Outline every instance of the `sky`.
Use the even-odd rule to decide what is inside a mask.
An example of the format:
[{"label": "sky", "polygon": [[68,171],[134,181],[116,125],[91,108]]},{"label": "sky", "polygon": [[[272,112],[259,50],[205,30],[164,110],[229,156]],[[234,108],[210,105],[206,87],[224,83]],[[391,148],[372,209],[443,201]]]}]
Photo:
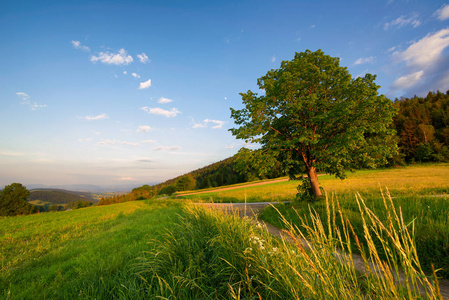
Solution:
[{"label": "sky", "polygon": [[234,155],[245,144],[233,137],[229,129],[235,127],[228,108],[242,109],[241,93],[250,90],[258,92],[257,80],[270,70],[279,68],[282,61],[293,59],[295,52],[322,50],[327,55],[340,58],[340,63],[355,77],[368,73],[376,74],[380,93],[393,100],[401,97],[424,96],[430,91],[449,90],[449,2],[428,0],[286,1],[210,1],[51,1],[1,0],[0,8],[0,187],[13,183],[54,185],[83,184],[117,186],[125,184],[138,186],[167,180]]}]

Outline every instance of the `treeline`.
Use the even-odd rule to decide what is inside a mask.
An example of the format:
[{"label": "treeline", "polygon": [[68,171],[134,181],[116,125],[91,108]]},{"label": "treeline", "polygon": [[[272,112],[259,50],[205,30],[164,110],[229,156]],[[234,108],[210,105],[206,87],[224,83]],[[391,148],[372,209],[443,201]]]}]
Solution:
[{"label": "treeline", "polygon": [[394,119],[393,124],[397,132],[400,157],[405,163],[424,162],[440,162],[449,161],[449,89],[446,93],[436,92],[429,92],[426,97],[401,98],[394,101],[394,106],[398,109],[398,113]]}]

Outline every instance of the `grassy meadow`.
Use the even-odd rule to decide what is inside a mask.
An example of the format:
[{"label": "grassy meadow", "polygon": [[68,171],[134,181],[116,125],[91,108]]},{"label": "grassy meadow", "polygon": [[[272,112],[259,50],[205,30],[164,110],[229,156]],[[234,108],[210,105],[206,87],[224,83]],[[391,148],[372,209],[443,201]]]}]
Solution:
[{"label": "grassy meadow", "polygon": [[137,257],[141,256],[143,251],[148,251],[148,242],[161,239],[166,232],[182,212],[181,206],[173,202],[149,203],[140,201],[124,203],[102,207],[91,207],[72,211],[0,218],[0,258],[1,262],[0,283],[0,298],[7,299],[109,299],[116,298],[131,299],[146,298],[145,285],[134,269],[137,262]]}]

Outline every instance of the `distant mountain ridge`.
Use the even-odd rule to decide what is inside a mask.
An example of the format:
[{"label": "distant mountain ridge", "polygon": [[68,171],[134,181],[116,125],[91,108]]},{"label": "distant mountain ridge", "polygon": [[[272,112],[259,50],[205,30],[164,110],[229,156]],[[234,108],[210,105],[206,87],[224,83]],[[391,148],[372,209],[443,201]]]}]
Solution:
[{"label": "distant mountain ridge", "polygon": [[[70,192],[79,192],[96,193],[119,192],[129,192],[139,184],[126,184],[101,186],[97,185],[81,184],[54,185],[32,184],[27,184],[25,185],[28,190],[34,190],[38,189],[43,190],[62,190]],[[151,184],[157,184],[156,182]]]}]

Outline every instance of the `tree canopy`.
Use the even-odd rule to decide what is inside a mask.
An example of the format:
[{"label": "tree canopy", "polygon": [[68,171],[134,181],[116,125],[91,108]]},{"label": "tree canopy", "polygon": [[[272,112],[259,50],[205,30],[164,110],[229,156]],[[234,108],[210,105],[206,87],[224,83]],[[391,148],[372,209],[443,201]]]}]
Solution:
[{"label": "tree canopy", "polygon": [[0,216],[9,216],[29,214],[33,213],[37,211],[34,206],[27,202],[27,199],[30,193],[22,184],[18,183],[12,183],[11,185],[7,185],[0,193]]},{"label": "tree canopy", "polygon": [[367,74],[363,77],[352,78],[347,69],[339,65],[339,59],[326,55],[320,50],[314,52],[308,51],[296,53],[293,60],[282,62],[279,69],[269,71],[256,81],[260,90],[264,91],[263,96],[250,91],[240,94],[245,108],[238,110],[231,108],[231,116],[239,127],[230,129],[233,135],[250,143],[258,144],[261,148],[254,150],[271,159],[263,159],[261,164],[272,165],[279,160],[292,179],[305,171],[308,176],[309,191],[315,196],[321,196],[317,175],[317,168],[343,179],[345,175],[345,171],[360,167],[375,167],[386,162],[386,158],[398,150],[393,138],[396,134],[389,126],[395,113],[392,102],[383,95],[378,94],[379,86],[374,83],[375,75]]}]

